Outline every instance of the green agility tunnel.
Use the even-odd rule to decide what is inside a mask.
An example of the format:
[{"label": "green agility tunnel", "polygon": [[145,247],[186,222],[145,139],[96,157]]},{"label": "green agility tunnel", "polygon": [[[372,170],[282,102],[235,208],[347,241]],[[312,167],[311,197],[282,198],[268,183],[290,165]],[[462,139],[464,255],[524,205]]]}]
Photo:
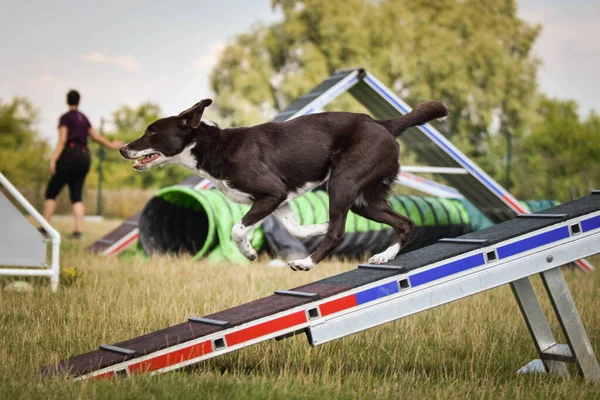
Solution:
[{"label": "green agility tunnel", "polygon": [[[224,261],[236,263],[248,262],[239,252],[231,237],[231,230],[250,207],[233,203],[217,190],[196,190],[182,186],[174,186],[160,190],[146,205],[139,219],[139,238],[142,249],[149,255],[160,253],[190,253],[197,259],[206,257],[211,261]],[[414,196],[391,196],[388,201],[396,211],[413,219],[418,227],[405,251],[431,244],[443,237],[455,237],[471,231],[469,214],[463,205],[456,200]],[[346,238],[333,254],[342,257],[357,257],[382,251],[388,246],[395,235],[389,226],[374,222],[349,212],[346,224]],[[286,258],[281,249],[286,247],[286,242],[295,241],[305,254],[309,254],[317,248],[323,237],[316,237],[299,240],[291,237],[273,217],[269,217],[262,225],[251,233],[251,243],[257,251],[268,251],[275,257]],[[325,192],[316,191],[305,194],[291,202],[291,206],[301,225],[308,225],[328,221],[328,198]]]}]

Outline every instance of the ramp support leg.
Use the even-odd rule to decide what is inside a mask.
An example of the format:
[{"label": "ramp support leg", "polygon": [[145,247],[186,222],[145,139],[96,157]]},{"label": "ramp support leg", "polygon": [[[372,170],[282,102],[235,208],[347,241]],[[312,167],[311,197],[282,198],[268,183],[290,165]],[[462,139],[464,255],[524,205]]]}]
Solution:
[{"label": "ramp support leg", "polygon": [[[522,313],[537,350],[540,356],[544,350],[556,344],[556,340],[531,284],[529,278],[523,278],[510,284],[515,298]],[[561,376],[569,376],[569,372],[565,363],[561,361],[551,360],[546,360],[542,358],[546,371]]]},{"label": "ramp support leg", "polygon": [[600,367],[578,312],[567,285],[561,270],[556,268],[542,273],[541,275],[543,282],[566,338],[571,351],[576,361],[579,371],[587,381],[592,382],[600,381]]}]

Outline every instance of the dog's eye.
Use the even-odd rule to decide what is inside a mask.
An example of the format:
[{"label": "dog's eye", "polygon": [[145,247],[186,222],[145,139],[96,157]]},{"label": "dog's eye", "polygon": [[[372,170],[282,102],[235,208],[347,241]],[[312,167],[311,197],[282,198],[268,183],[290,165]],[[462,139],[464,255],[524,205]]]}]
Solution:
[{"label": "dog's eye", "polygon": [[147,135],[150,136],[152,136],[156,133],[153,131],[147,131]]}]

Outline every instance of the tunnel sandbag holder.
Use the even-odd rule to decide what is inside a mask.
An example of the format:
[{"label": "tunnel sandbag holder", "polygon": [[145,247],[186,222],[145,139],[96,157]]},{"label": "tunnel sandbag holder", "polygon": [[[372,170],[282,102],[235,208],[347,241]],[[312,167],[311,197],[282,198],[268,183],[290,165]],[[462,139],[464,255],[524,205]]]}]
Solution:
[{"label": "tunnel sandbag holder", "polygon": [[108,351],[125,355],[126,356],[136,356],[137,354],[138,353],[134,350],[120,347],[112,345],[103,344],[98,347],[102,350]]},{"label": "tunnel sandbag holder", "polygon": [[188,322],[195,323],[202,323],[206,324],[219,326],[223,327],[227,327],[231,324],[227,321],[225,321],[207,318],[199,317],[190,317],[189,319],[188,317]]},{"label": "tunnel sandbag holder", "polygon": [[319,300],[320,296],[316,293],[288,290],[277,290],[273,293],[277,295],[289,296],[298,297],[309,298],[313,300]]},{"label": "tunnel sandbag holder", "polygon": [[566,219],[568,215],[566,214],[545,214],[539,213],[541,214],[520,214],[516,216],[519,219],[559,219],[562,221]]},{"label": "tunnel sandbag holder", "polygon": [[475,245],[479,245],[479,247],[483,247],[490,241],[487,239],[471,239],[449,238],[443,238],[438,241],[439,243],[458,244]]}]

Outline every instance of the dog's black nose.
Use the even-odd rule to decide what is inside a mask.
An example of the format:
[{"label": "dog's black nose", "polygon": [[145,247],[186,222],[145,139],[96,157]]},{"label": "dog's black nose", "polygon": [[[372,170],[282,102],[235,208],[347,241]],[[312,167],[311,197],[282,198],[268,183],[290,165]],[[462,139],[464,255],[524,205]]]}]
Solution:
[{"label": "dog's black nose", "polygon": [[122,146],[119,150],[122,156],[125,157],[127,156],[128,152],[129,149],[127,145],[123,145],[125,146]]}]

